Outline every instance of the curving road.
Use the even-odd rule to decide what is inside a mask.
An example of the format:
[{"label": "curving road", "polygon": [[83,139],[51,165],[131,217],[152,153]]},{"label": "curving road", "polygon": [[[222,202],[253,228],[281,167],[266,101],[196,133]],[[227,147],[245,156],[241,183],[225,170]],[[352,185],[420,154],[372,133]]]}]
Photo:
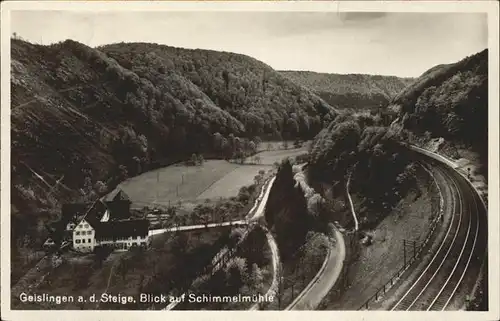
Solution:
[{"label": "curving road", "polygon": [[[245,220],[230,222],[207,224],[207,225],[214,225],[208,227],[216,227],[221,226],[224,224],[228,225],[237,223],[241,225],[254,224],[259,218],[263,216],[268,197],[272,186],[275,180],[276,176],[274,176],[266,182],[265,182],[261,191],[253,206],[249,211],[245,219]],[[272,235],[267,231],[266,235],[272,252],[273,266],[273,277],[272,284],[267,294],[273,293],[277,284],[277,274],[279,258],[279,254],[277,249],[277,245]],[[173,310],[180,302],[174,301],[165,307],[163,310]],[[217,261],[217,258],[225,254],[229,250],[225,247],[215,255],[214,260]],[[189,230],[190,229],[198,229],[197,225],[193,226],[179,227],[177,229]],[[239,242],[242,242],[248,234],[249,230],[246,230],[245,234],[241,238]],[[222,266],[218,263],[213,269],[220,269]],[[258,306],[253,305],[250,310],[256,310]],[[201,228],[205,228],[204,224]]]},{"label": "curving road", "polygon": [[321,302],[328,294],[338,281],[341,274],[344,263],[346,253],[346,249],[343,236],[339,230],[335,228],[334,232],[335,242],[335,247],[333,248],[329,247],[322,266],[314,277],[306,287],[285,310],[313,310],[317,308]]},{"label": "curving road", "polygon": [[397,302],[389,310],[456,310],[462,307],[466,296],[470,295],[481,272],[481,267],[487,254],[487,210],[475,189],[471,185],[463,176],[452,168],[449,163],[445,164],[434,159],[434,155],[421,155],[425,160],[442,179],[443,188],[449,188],[451,197],[446,203],[445,210],[449,218],[449,222],[444,228],[444,237],[440,238],[434,246],[428,259],[424,258],[425,264],[411,282],[402,285],[405,289],[401,292]]}]

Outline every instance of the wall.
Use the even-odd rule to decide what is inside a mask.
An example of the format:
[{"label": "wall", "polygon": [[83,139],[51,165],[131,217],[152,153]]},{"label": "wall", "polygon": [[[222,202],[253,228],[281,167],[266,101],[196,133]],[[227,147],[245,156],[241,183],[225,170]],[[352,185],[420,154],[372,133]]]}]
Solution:
[{"label": "wall", "polygon": [[92,252],[96,244],[95,241],[95,231],[92,227],[86,220],[82,220],[75,228],[73,232],[73,249],[83,252]]}]

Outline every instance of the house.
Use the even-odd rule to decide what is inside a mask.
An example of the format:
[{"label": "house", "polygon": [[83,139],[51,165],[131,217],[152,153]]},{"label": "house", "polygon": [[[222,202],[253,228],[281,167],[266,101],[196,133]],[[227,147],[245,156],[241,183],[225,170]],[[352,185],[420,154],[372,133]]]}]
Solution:
[{"label": "house", "polygon": [[149,232],[149,221],[144,219],[130,219],[130,201],[127,195],[120,190],[109,197],[94,202],[74,226],[73,233],[73,248],[80,252],[92,252],[96,246],[106,245],[118,250],[126,250],[131,247],[136,246],[148,247],[150,245]]},{"label": "house", "polygon": [[106,206],[109,211],[109,215],[115,219],[126,219],[130,218],[130,207],[132,202],[126,193],[120,189],[116,189],[101,199]]},{"label": "house", "polygon": [[73,230],[73,248],[78,251],[83,252],[92,252],[97,244],[95,240],[96,234],[96,229],[100,222],[100,218],[106,210],[106,206],[102,202],[98,200],[92,204],[83,217],[78,221]]}]

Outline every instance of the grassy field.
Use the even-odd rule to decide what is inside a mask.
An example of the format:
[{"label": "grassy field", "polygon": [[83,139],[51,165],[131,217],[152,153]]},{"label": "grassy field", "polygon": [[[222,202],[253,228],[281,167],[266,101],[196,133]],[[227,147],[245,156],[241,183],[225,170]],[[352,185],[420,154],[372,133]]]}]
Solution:
[{"label": "grassy field", "polygon": [[[267,165],[272,165],[276,162],[280,162],[286,158],[292,158],[299,155],[307,153],[307,146],[302,146],[304,147],[284,150],[285,149],[279,150],[264,151],[257,154],[260,158],[260,164]],[[252,157],[247,158],[246,162],[252,162]]]},{"label": "grassy field", "polygon": [[166,205],[173,205],[181,201],[186,206],[200,203],[207,199],[232,197],[237,195],[240,188],[252,184],[255,177],[260,170],[268,171],[275,162],[279,162],[284,158],[297,156],[307,151],[306,145],[297,149],[263,151],[258,154],[261,160],[260,164],[254,165],[249,164],[250,159],[244,164],[231,163],[223,160],[207,160],[200,166],[174,165],[144,173],[121,183],[117,186],[128,194],[136,207],[140,207],[153,204]]},{"label": "grassy field", "polygon": [[195,199],[217,181],[229,173],[239,168],[239,165],[230,163],[222,160],[211,160],[206,162],[201,166],[194,166],[174,165],[145,173],[127,180],[117,186],[126,192],[134,203],[152,203],[157,202],[164,205],[170,202],[176,202],[180,200],[190,200]]},{"label": "grassy field", "polygon": [[261,170],[267,171],[273,167],[270,165],[241,165],[214,183],[196,198],[200,200],[209,199],[220,197],[231,197],[237,195],[241,187],[251,184],[254,178],[258,173]]}]

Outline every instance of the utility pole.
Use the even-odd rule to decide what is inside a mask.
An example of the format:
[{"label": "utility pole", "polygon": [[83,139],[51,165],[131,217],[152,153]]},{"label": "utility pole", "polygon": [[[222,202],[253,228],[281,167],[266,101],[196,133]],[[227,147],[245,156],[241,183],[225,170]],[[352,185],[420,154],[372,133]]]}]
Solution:
[{"label": "utility pole", "polygon": [[413,240],[413,256],[415,259],[416,255],[416,240]]}]

